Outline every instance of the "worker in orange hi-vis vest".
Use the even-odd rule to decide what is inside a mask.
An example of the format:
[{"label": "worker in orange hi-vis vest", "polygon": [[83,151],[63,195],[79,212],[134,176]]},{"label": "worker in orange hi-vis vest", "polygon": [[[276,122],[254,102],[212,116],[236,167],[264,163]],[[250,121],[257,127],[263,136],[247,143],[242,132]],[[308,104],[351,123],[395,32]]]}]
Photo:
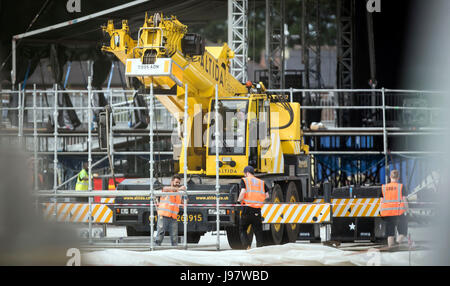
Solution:
[{"label": "worker in orange hi-vis vest", "polygon": [[239,226],[239,231],[242,243],[249,250],[251,246],[247,238],[247,230],[250,224],[252,226],[256,237],[257,247],[263,247],[263,237],[261,208],[265,200],[269,198],[269,191],[263,180],[259,179],[254,176],[254,168],[250,166],[244,167],[244,173],[245,177],[241,180],[240,186],[241,190],[238,200],[242,206],[242,211]]},{"label": "worker in orange hi-vis vest", "polygon": [[[172,246],[176,246],[178,244],[177,240],[178,236],[178,223],[177,218],[179,211],[179,207],[182,201],[181,196],[179,195],[170,195],[166,196],[161,196],[157,209],[158,214],[157,231],[157,236],[155,242],[156,245],[161,245],[163,239],[166,231],[169,231]],[[187,187],[181,186],[181,179],[178,175],[174,175],[172,178],[170,187],[164,187],[162,191],[165,192],[176,192],[185,191]]]},{"label": "worker in orange hi-vis vest", "polygon": [[407,235],[408,229],[408,225],[406,213],[408,207],[406,199],[403,195],[404,188],[403,184],[399,183],[399,170],[393,170],[390,175],[391,183],[382,186],[382,192],[383,198],[381,199],[380,214],[384,219],[386,224],[386,233],[388,237],[388,247],[394,247],[395,229],[397,228],[398,233],[397,242],[398,244],[402,243]]}]

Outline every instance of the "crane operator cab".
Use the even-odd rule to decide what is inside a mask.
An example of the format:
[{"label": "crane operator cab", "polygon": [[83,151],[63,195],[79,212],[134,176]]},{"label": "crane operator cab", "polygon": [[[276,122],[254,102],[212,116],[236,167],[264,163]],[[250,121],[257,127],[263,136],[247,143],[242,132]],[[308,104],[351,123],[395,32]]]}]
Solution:
[{"label": "crane operator cab", "polygon": [[279,102],[265,94],[249,94],[245,96],[239,96],[219,99],[218,105],[219,119],[219,139],[215,139],[215,100],[211,100],[210,109],[208,115],[208,130],[206,175],[211,176],[216,174],[216,141],[219,148],[219,175],[241,176],[245,166],[249,165],[254,166],[258,173],[281,174],[285,172],[284,167],[284,160],[286,156],[303,154],[308,151],[302,143],[302,135],[300,131],[300,107],[298,103]]}]

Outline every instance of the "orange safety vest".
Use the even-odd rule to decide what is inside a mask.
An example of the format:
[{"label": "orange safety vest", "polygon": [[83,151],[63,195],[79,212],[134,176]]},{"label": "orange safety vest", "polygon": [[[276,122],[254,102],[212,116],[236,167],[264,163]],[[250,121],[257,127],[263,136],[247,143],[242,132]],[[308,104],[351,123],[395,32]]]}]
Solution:
[{"label": "orange safety vest", "polygon": [[406,208],[405,203],[403,199],[402,192],[403,185],[399,183],[390,183],[386,185],[382,185],[383,198],[381,200],[380,214],[382,217],[393,216],[398,216],[403,214],[406,212]]},{"label": "orange safety vest", "polygon": [[181,203],[181,196],[177,195],[178,196],[167,196],[161,197],[158,207],[157,211],[160,216],[170,217],[177,220],[177,216],[179,211],[179,206]]},{"label": "orange safety vest", "polygon": [[265,194],[264,181],[257,178],[243,178],[246,187],[246,191],[244,195],[244,197],[241,204],[244,205],[255,208],[261,208],[263,204],[266,197]]}]

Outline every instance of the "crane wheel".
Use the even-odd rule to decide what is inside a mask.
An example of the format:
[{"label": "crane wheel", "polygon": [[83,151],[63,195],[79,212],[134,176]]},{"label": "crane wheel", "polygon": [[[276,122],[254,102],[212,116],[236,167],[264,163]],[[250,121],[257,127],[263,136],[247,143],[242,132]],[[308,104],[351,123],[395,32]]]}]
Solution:
[{"label": "crane wheel", "polygon": [[[240,236],[239,229],[240,218],[236,215],[236,222],[237,220],[236,226],[234,226],[226,227],[227,239],[229,244],[232,249],[237,249],[241,250],[243,249],[247,249],[247,245],[245,245],[242,241]],[[251,246],[253,240],[253,233],[254,235],[253,229],[251,225],[247,228],[247,241],[249,241]]]},{"label": "crane wheel", "polygon": [[[285,224],[270,224],[270,230],[266,231],[263,232],[264,240],[264,244],[267,245],[278,245],[282,243],[282,240],[285,226],[283,225]],[[274,203],[280,203],[284,202],[283,194],[281,186],[277,184],[275,184],[272,190],[271,197],[271,202]]]},{"label": "crane wheel", "polygon": [[[299,224],[286,224],[285,227],[285,232],[283,236],[283,243],[292,243],[296,242],[300,229]],[[295,203],[300,201],[299,198],[299,193],[296,186],[295,182],[291,182],[287,185],[286,190],[286,198],[285,198],[287,203]]]}]

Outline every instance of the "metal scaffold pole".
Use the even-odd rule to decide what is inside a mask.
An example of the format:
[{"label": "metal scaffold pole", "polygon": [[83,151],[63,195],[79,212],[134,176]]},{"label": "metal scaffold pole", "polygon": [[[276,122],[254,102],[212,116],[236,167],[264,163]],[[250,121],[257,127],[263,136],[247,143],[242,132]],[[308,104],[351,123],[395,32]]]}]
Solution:
[{"label": "metal scaffold pole", "polygon": [[23,97],[21,84],[19,84],[18,97],[18,136],[19,144],[22,148],[23,140],[23,131],[22,127],[23,125],[22,121],[23,117],[22,112],[23,114],[23,108],[22,104],[23,100],[22,99]]},{"label": "metal scaffold pole", "polygon": [[[91,130],[92,112],[92,78],[90,75],[88,78],[88,170],[88,191],[92,193],[92,134]],[[92,196],[89,196],[89,243],[92,243]]]},{"label": "metal scaffold pole", "polygon": [[[117,189],[115,173],[114,167],[115,169],[114,162],[114,147],[113,126],[113,120],[114,120],[112,108],[110,113],[106,112],[107,116],[109,116],[109,123],[108,121],[109,127],[109,134],[106,136],[109,136],[109,143],[107,146],[109,149],[110,167],[113,181],[114,189]],[[104,236],[107,236],[107,226],[105,223],[103,226],[104,232]],[[110,103],[111,104],[112,102],[112,97]]]},{"label": "metal scaffold pole", "polygon": [[220,207],[219,205],[220,201],[220,197],[219,170],[219,144],[218,146],[220,132],[219,134],[219,116],[218,93],[218,86],[216,83],[215,90],[215,136],[216,142],[215,146],[216,154],[216,221],[217,243],[217,250],[220,250],[220,216],[219,211]]},{"label": "metal scaffold pole", "polygon": [[184,203],[184,212],[183,216],[184,216],[183,222],[184,232],[183,231],[184,239],[184,248],[187,249],[187,201],[186,203],[187,195],[187,173],[188,169],[187,162],[188,139],[187,141],[188,136],[187,134],[188,130],[187,126],[188,122],[188,86],[189,85],[185,84],[185,96],[184,117],[184,185],[186,189],[185,190],[186,193]]},{"label": "metal scaffold pole", "polygon": [[388,149],[387,144],[388,146],[387,138],[386,119],[386,111],[385,94],[385,90],[386,89],[382,88],[382,95],[383,115],[383,143],[385,162],[385,182],[387,185],[388,181],[388,172],[389,168],[388,161],[388,156],[387,151],[388,153]]},{"label": "metal scaffold pole", "polygon": [[[34,156],[33,154],[34,162],[34,171],[33,169],[34,177],[34,191],[36,195],[37,193],[39,188],[38,173],[38,163],[37,159],[38,145],[37,128],[36,111],[36,84],[34,84],[33,87],[33,133],[34,141],[33,139],[34,145]],[[39,200],[40,199],[36,198],[35,205],[35,210],[37,214],[39,210]]]},{"label": "metal scaffold pole", "polygon": [[17,50],[17,42],[15,38],[13,38],[12,43],[12,64],[11,79],[13,88],[16,83],[17,71],[17,58],[16,60],[17,53],[16,48]]},{"label": "metal scaffold pole", "polygon": [[153,146],[153,114],[154,110],[153,101],[153,82],[150,85],[150,103],[149,126],[149,165],[150,187],[150,247],[153,252],[154,248],[154,210],[153,206],[154,200],[154,194],[153,173],[154,169]]},{"label": "metal scaffold pole", "polygon": [[[54,84],[54,112],[53,116],[54,138],[54,151],[53,149],[54,155],[54,159],[53,161],[54,165],[53,170],[54,174],[54,186],[53,188],[56,196],[57,190],[57,162],[58,164],[57,155],[58,131],[57,129],[58,127],[58,93],[57,88],[58,90],[57,84]],[[55,206],[54,210],[55,222],[57,219],[57,200],[55,195],[54,199]]]},{"label": "metal scaffold pole", "polygon": [[36,84],[34,84],[33,87],[33,127],[34,147],[34,191],[37,192],[38,190],[38,172],[37,168],[38,168],[37,154],[38,150],[37,151],[38,145],[37,129],[36,110]]}]

